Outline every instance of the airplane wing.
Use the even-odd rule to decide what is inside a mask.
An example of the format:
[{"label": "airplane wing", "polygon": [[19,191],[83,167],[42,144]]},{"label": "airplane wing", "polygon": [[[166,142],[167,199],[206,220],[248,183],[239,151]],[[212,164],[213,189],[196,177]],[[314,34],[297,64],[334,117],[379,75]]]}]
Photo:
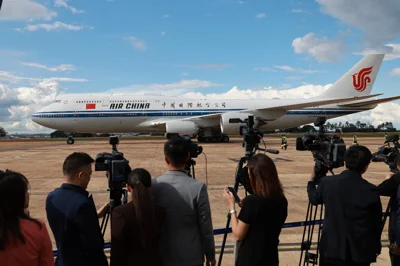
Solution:
[{"label": "airplane wing", "polygon": [[346,102],[360,100],[373,97],[377,95],[366,95],[368,96],[354,97],[341,98],[333,99],[322,99],[315,101],[309,101],[313,99],[304,99],[304,102],[297,103],[293,104],[283,105],[272,106],[264,108],[256,109],[250,109],[242,112],[262,111],[266,111],[276,109],[290,110],[311,107],[315,107],[323,105],[327,105],[332,104]]},{"label": "airplane wing", "polygon": [[393,96],[395,97],[391,97],[385,98],[372,100],[359,102],[354,103],[342,104],[338,105],[341,107],[361,107],[378,104],[388,102],[395,100],[400,99],[400,96]]},{"label": "airplane wing", "polygon": [[[347,102],[365,99],[370,98],[377,95],[365,95],[367,96],[355,97],[351,97],[332,99],[317,99],[313,101],[310,99],[301,99],[303,101],[292,104],[271,106],[264,108],[252,109],[248,109],[234,112],[238,112],[245,113],[259,112],[278,111],[276,110],[283,111],[312,107],[337,103]],[[187,118],[165,119],[164,118],[147,121],[141,124],[142,125],[150,126],[155,127],[164,127],[166,123],[177,120],[184,121],[193,121],[193,122],[205,119],[209,119],[218,120],[224,112],[209,114],[205,115],[193,116]]]}]

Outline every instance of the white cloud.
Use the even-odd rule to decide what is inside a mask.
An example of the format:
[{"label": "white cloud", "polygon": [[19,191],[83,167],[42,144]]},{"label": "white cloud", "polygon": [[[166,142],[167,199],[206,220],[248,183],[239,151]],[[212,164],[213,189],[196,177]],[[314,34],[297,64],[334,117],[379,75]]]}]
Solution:
[{"label": "white cloud", "polygon": [[363,51],[355,53],[354,54],[362,55],[365,56],[369,54],[380,53],[385,53],[384,61],[392,60],[400,58],[400,44],[388,44],[375,49],[364,49]]},{"label": "white cloud", "polygon": [[186,92],[190,90],[202,88],[218,87],[223,85],[204,80],[183,80],[174,83],[164,84],[135,84],[125,87],[112,89],[107,92],[114,93],[132,93],[138,95],[142,95],[151,93],[153,94],[160,91],[165,95],[174,96],[179,95]]},{"label": "white cloud", "polygon": [[59,82],[52,80],[45,80],[36,83],[35,85],[28,87],[24,86],[12,88],[4,84],[0,84],[0,102],[4,99],[12,99],[12,101],[2,102],[0,110],[0,126],[4,127],[9,133],[18,132],[50,132],[53,130],[44,128],[32,122],[30,119],[31,114],[55,100],[56,96],[66,90],[61,86]]},{"label": "white cloud", "polygon": [[38,63],[30,62],[22,62],[21,64],[26,66],[40,68],[48,70],[53,72],[68,71],[72,71],[76,70],[75,66],[74,66],[70,64],[61,64],[57,66],[53,67],[49,67]]},{"label": "white cloud", "polygon": [[259,13],[261,14],[257,14],[256,17],[257,18],[262,18],[266,17],[266,14],[264,13]]},{"label": "white cloud", "polygon": [[354,1],[344,0],[315,0],[321,5],[321,11],[341,21],[362,31],[366,46],[370,48],[375,48],[397,39],[400,34],[400,16],[398,15],[400,12],[400,1],[394,0],[381,1],[371,0]]},{"label": "white cloud", "polygon": [[162,32],[161,34],[162,36],[166,36],[166,32]]},{"label": "white cloud", "polygon": [[130,36],[126,38],[131,43],[135,49],[141,50],[143,51],[147,49],[146,45],[143,40],[141,40],[138,38],[134,36]]},{"label": "white cloud", "polygon": [[306,74],[319,73],[323,72],[324,71],[316,70],[311,70],[296,68],[290,67],[292,66],[283,65],[281,66],[274,66],[277,68],[285,71],[292,72],[297,72]]},{"label": "white cloud", "polygon": [[165,18],[169,18],[171,16],[169,14],[165,14],[161,17]]},{"label": "white cloud", "polygon": [[[56,21],[51,24],[47,23],[49,24],[44,23],[42,24],[28,24],[24,29],[28,31],[37,31],[41,29],[45,30],[45,31],[64,30],[78,31],[84,29],[84,27],[70,24],[68,24],[58,21]],[[24,31],[21,29],[16,29],[19,31]]]},{"label": "white cloud", "polygon": [[307,98],[311,97],[315,97],[327,89],[332,85],[330,84],[325,86],[317,85],[304,85],[296,88],[284,89],[283,88],[287,88],[289,84],[288,84],[277,87],[271,87],[271,86],[262,88],[242,89],[242,90],[235,86],[227,92],[221,93],[215,93],[203,94],[199,92],[189,92],[181,96],[183,97],[196,98],[211,98],[218,99],[216,98],[227,99],[270,99],[275,98],[286,99],[303,98],[305,94],[309,94]]},{"label": "white cloud", "polygon": [[346,45],[343,40],[329,40],[325,37],[321,38],[316,37],[314,33],[311,32],[302,37],[299,37],[293,40],[292,44],[294,51],[298,54],[307,53],[314,57],[318,62],[335,62],[344,54]]},{"label": "white cloud", "polygon": [[392,69],[392,71],[390,73],[391,76],[400,75],[400,68],[396,68]]},{"label": "white cloud", "polygon": [[46,7],[40,4],[30,0],[7,0],[3,2],[0,14],[0,20],[18,20],[25,21],[38,19],[47,20],[51,20],[52,18],[57,16],[57,12],[53,12],[49,11]]},{"label": "white cloud", "polygon": [[19,76],[16,75],[6,71],[0,71],[0,81],[4,81],[10,83],[18,84],[23,83],[34,84],[38,82],[62,81],[67,82],[85,82],[89,81],[87,79],[77,78],[56,77],[46,78],[34,78]]},{"label": "white cloud", "polygon": [[79,10],[74,7],[71,6],[67,4],[68,0],[55,0],[54,6],[57,7],[62,7],[66,9],[69,9],[73,14],[77,14],[84,13],[84,11],[83,10]]}]

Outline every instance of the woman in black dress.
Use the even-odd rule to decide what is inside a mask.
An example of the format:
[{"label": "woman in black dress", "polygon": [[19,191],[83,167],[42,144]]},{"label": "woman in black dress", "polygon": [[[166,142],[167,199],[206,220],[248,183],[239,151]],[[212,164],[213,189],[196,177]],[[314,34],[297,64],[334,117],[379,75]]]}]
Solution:
[{"label": "woman in black dress", "polygon": [[229,207],[231,217],[232,231],[234,237],[237,241],[241,241],[236,262],[236,266],[248,265],[255,266],[259,265],[268,266],[275,266],[279,265],[278,245],[281,229],[287,217],[288,203],[283,191],[282,185],[279,179],[276,167],[273,161],[266,154],[257,154],[250,159],[248,163],[248,170],[250,181],[254,194],[246,197],[241,203],[240,215],[236,216],[234,196],[226,187],[223,195],[226,202]]}]

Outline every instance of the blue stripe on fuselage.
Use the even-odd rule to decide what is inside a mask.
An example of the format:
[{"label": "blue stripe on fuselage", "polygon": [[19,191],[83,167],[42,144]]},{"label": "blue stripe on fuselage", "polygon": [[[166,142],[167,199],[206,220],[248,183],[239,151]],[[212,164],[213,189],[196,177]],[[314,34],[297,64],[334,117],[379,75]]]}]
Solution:
[{"label": "blue stripe on fuselage", "polygon": [[[109,117],[155,117],[153,116],[162,117],[180,117],[197,116],[214,114],[223,113],[231,111],[239,111],[245,109],[222,109],[200,110],[193,110],[143,110],[141,111],[137,110],[133,111],[127,110],[112,110],[90,111],[65,111],[43,112],[39,112],[32,115],[35,118],[47,118],[51,117],[58,118],[86,118]],[[354,110],[335,108],[315,108],[313,109],[303,109],[286,111],[286,115],[346,115],[368,110],[370,109],[352,109]]]}]

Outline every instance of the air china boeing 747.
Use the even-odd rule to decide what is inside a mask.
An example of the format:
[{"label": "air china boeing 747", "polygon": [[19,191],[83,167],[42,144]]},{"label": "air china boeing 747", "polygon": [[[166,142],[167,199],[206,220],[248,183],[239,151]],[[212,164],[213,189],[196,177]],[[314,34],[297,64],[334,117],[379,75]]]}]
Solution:
[{"label": "air china boeing 747", "polygon": [[385,54],[371,54],[362,59],[346,73],[333,85],[316,98],[302,99],[256,99],[252,100],[200,99],[186,99],[177,97],[91,94],[71,95],[61,95],[53,103],[33,114],[31,119],[38,124],[46,127],[71,133],[67,140],[68,144],[74,144],[73,133],[119,133],[142,132],[161,132],[169,134],[178,134],[182,136],[198,137],[198,141],[229,142],[228,135],[242,134],[245,124],[228,122],[234,118],[245,119],[250,115],[254,115],[255,127],[261,130],[271,130],[295,127],[314,122],[316,118],[322,116],[328,119],[373,109],[380,103],[392,101],[400,98],[400,96],[378,99],[370,99],[381,94],[370,94]]}]

